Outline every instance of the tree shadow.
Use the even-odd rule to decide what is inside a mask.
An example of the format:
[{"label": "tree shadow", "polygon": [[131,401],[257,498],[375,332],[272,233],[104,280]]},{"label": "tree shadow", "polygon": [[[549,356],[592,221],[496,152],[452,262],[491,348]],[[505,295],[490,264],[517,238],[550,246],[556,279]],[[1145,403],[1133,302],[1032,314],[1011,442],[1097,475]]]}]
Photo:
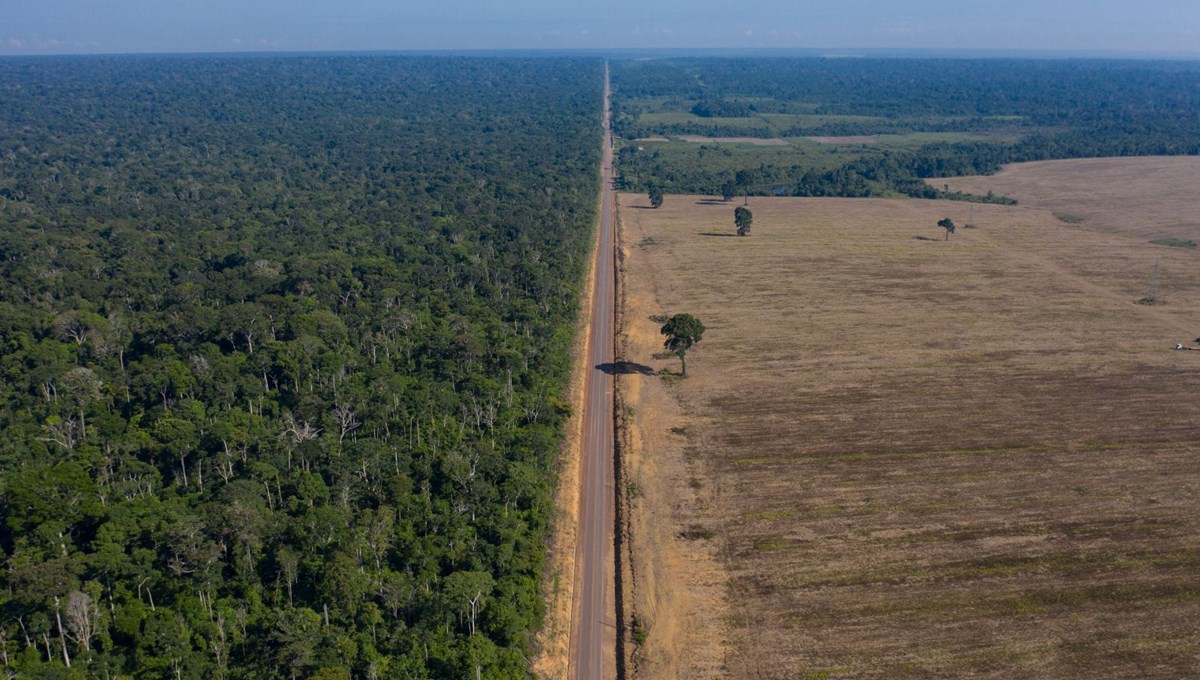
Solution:
[{"label": "tree shadow", "polygon": [[699,235],[707,237],[732,237],[736,238],[739,236],[737,234],[729,233],[707,232],[700,232]]},{"label": "tree shadow", "polygon": [[633,209],[639,209],[643,210],[650,209],[656,209],[652,206],[632,205],[634,206],[627,206]]},{"label": "tree shadow", "polygon": [[914,238],[915,240],[926,241],[936,241],[939,239],[936,239],[924,236],[915,236]]},{"label": "tree shadow", "polygon": [[634,374],[647,375],[655,375],[655,370],[648,366],[628,361],[620,361],[612,363],[597,364],[596,368],[609,375],[630,375]]},{"label": "tree shadow", "polygon": [[727,205],[731,203],[729,201],[725,201],[718,199],[701,199],[696,201],[696,205]]}]

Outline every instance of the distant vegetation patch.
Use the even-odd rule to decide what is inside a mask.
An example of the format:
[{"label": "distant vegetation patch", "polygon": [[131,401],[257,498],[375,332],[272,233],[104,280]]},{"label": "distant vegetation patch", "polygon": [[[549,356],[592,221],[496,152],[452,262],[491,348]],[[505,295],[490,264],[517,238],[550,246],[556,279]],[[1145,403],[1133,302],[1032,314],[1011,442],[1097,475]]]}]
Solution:
[{"label": "distant vegetation patch", "polygon": [[1084,222],[1087,218],[1079,215],[1067,212],[1055,212],[1054,214],[1056,218],[1062,222],[1069,224],[1079,224]]},{"label": "distant vegetation patch", "polygon": [[712,529],[699,525],[693,524],[680,533],[681,538],[688,540],[706,540],[714,537],[715,533]]},{"label": "distant vegetation patch", "polygon": [[1164,238],[1150,241],[1153,244],[1172,247],[1194,249],[1198,246],[1195,240],[1187,240],[1172,238]]}]

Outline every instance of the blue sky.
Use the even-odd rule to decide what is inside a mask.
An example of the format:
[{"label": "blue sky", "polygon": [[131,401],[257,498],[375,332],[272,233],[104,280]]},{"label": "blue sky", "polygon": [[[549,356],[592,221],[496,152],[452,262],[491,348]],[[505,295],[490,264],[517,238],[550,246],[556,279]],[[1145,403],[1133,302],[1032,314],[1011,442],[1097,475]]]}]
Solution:
[{"label": "blue sky", "polygon": [[915,48],[1051,50],[1200,55],[1200,0],[839,0],[816,2],[777,0],[611,0],[591,4],[574,0],[35,0],[0,0],[0,54],[44,54],[61,53],[459,49],[531,48],[744,48]]}]

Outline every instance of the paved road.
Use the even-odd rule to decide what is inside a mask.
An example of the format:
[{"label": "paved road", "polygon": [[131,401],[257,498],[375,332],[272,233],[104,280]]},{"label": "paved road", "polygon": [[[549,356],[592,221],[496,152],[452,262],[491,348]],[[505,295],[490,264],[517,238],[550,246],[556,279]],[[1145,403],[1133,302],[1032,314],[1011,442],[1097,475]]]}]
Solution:
[{"label": "paved road", "polygon": [[614,281],[612,140],[609,117],[609,73],[606,65],[604,105],[604,148],[602,164],[603,178],[599,230],[599,245],[596,256],[591,327],[589,370],[585,391],[579,520],[569,676],[578,680],[602,680],[615,678],[615,613],[613,587],[613,497],[612,480],[614,456],[613,376],[597,367],[612,364],[614,355]]}]

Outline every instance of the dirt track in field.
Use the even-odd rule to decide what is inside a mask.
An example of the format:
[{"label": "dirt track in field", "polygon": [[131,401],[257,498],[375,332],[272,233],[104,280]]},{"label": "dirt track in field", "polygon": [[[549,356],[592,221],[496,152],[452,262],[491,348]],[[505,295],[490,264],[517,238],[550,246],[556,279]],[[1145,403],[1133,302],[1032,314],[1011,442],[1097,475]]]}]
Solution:
[{"label": "dirt track in field", "polygon": [[[1063,224],[1048,208],[974,206],[973,223],[944,242],[936,221],[949,215],[961,226],[972,208],[959,202],[751,198],[755,229],[749,238],[733,237],[732,203],[670,195],[660,210],[644,209],[644,195],[620,197],[629,298],[624,357],[637,369],[620,379],[629,389],[634,558],[639,567],[633,605],[647,631],[639,677],[781,677],[1174,678],[1200,675],[1200,399],[1200,353],[1167,349],[1200,333],[1200,253],[1150,245],[1141,231]],[[663,358],[653,314],[683,312],[697,314],[710,329],[689,358],[687,380],[665,380],[653,373],[679,365]],[[1158,259],[1160,306],[1139,305]]]}]

